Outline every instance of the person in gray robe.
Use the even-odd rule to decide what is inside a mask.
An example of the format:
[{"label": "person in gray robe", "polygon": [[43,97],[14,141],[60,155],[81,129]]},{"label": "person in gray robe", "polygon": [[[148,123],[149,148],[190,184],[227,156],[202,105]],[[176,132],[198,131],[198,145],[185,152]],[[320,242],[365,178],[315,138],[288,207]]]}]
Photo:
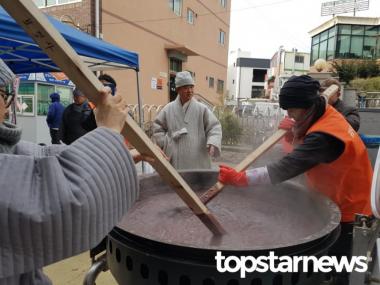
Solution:
[{"label": "person in gray robe", "polygon": [[97,107],[97,121],[99,128],[83,136],[70,145],[41,146],[30,142],[20,141],[21,129],[5,121],[6,108],[4,102],[8,95],[2,87],[0,91],[0,285],[44,285],[52,283],[42,272],[41,268],[47,265],[90,249],[98,244],[117,223],[137,198],[139,187],[134,161],[126,147],[123,138],[120,134],[127,113],[125,101],[119,96],[113,96],[105,91],[100,92],[101,100]]},{"label": "person in gray robe", "polygon": [[178,94],[176,100],[168,104],[159,112],[154,121],[153,126],[153,139],[169,158],[172,165],[177,169],[211,169],[211,161],[210,157],[216,157],[220,155],[222,134],[221,124],[212,112],[203,104],[197,101],[193,98],[194,82],[190,73],[186,71],[177,73],[175,81],[176,89]]}]

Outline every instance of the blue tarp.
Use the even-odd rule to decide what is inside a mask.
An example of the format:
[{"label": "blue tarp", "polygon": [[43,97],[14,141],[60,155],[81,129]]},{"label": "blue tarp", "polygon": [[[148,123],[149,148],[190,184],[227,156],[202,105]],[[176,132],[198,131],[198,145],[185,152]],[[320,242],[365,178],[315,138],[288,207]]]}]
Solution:
[{"label": "blue tarp", "polygon": [[380,147],[380,136],[373,135],[369,135],[359,134],[359,135],[366,146],[368,148],[376,148]]},{"label": "blue tarp", "polygon": [[[38,72],[59,71],[59,69],[51,60],[24,31],[4,9],[0,6],[0,56],[12,70],[15,74]],[[128,51],[106,42],[91,36],[68,25],[64,24],[53,18],[48,15],[49,20],[82,58],[87,65],[93,70],[115,69],[122,68],[131,68],[137,70],[139,65],[138,54],[133,52]]]}]

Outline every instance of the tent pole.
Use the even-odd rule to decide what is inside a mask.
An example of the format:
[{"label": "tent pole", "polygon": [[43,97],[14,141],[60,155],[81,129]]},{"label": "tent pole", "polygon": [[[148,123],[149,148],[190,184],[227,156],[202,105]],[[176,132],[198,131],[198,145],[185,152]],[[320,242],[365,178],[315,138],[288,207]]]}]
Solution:
[{"label": "tent pole", "polygon": [[[140,93],[139,75],[139,71],[138,70],[134,70],[136,71],[137,93],[138,107],[138,121],[140,128],[144,129],[143,128],[143,123],[144,121],[142,109],[142,101]],[[144,175],[145,171],[145,162],[143,161],[141,161],[141,166],[142,172]]]}]

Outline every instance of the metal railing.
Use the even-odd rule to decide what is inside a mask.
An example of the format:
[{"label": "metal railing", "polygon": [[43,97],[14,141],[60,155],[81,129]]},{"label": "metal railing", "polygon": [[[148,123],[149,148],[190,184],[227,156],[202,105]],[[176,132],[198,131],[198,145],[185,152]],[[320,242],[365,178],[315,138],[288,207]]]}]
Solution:
[{"label": "metal railing", "polygon": [[[279,108],[278,103],[266,102],[257,102],[253,105],[243,105],[243,107],[231,106],[214,106],[211,110],[219,119],[225,111],[234,115],[238,121],[239,125],[242,129],[242,134],[238,143],[241,144],[255,147],[259,145],[275,132],[281,119],[285,116],[286,112]],[[165,105],[148,105],[146,104],[142,106],[143,123],[142,126],[146,134],[150,137],[152,136],[152,130],[153,122],[156,116],[162,109]],[[138,113],[138,104],[131,104],[128,105],[130,113],[136,122],[139,122]]]},{"label": "metal railing", "polygon": [[358,107],[361,108],[380,108],[380,92],[363,92],[358,94]]}]

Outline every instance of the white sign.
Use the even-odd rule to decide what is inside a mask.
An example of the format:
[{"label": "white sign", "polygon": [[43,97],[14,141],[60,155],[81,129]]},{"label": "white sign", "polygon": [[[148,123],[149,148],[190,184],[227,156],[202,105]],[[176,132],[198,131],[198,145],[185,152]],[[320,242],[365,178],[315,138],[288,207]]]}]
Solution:
[{"label": "white sign", "polygon": [[160,77],[165,78],[167,78],[168,74],[165,72],[161,72],[159,73]]},{"label": "white sign", "polygon": [[28,106],[24,101],[21,106],[21,110],[24,111],[28,108]]},{"label": "white sign", "polygon": [[153,77],[152,76],[151,83],[151,88],[155,90],[157,89],[157,78]]}]

